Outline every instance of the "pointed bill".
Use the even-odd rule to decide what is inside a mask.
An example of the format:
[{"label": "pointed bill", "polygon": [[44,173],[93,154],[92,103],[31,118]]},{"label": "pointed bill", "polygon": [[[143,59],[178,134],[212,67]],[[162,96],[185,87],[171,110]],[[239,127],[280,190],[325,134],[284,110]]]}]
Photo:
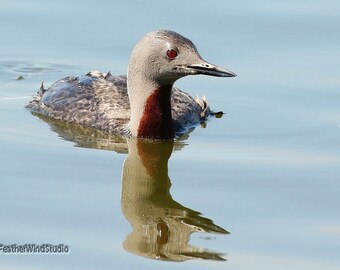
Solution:
[{"label": "pointed bill", "polygon": [[213,64],[211,64],[203,60],[202,61],[202,62],[195,64],[188,65],[187,68],[191,69],[192,70],[197,74],[201,74],[206,75],[221,77],[236,77],[237,75],[233,72],[224,68],[218,66]]},{"label": "pointed bill", "polygon": [[187,65],[179,65],[175,66],[175,70],[176,69],[183,73],[181,74],[192,75],[199,75],[199,74],[212,76],[221,77],[236,77],[237,75],[233,72],[229,70],[210,63],[209,63],[202,59],[196,63]]}]

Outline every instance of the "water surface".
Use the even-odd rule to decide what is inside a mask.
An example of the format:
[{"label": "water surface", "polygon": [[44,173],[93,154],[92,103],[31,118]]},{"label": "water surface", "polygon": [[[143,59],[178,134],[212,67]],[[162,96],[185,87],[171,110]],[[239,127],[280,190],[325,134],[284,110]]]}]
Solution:
[{"label": "water surface", "polygon": [[[0,244],[46,243],[70,245],[70,253],[66,255],[1,255],[0,264],[3,269],[130,269],[134,268],[151,269],[281,269],[340,269],[340,216],[340,110],[340,62],[336,60],[340,54],[339,16],[340,8],[338,1],[216,1],[209,3],[197,1],[176,1],[161,3],[157,1],[110,3],[103,1],[14,1],[0,2],[0,168],[1,202]],[[155,181],[148,165],[154,156],[149,152],[145,162],[135,150],[128,155],[128,141],[52,122],[32,115],[24,107],[43,81],[47,87],[62,76],[83,74],[91,70],[110,71],[114,74],[125,74],[129,55],[135,43],[147,32],[159,28],[172,29],[192,39],[205,59],[230,69],[240,75],[234,79],[213,78],[196,76],[180,80],[176,85],[193,95],[206,95],[212,108],[226,113],[223,118],[208,121],[206,128],[199,127],[184,140],[173,145],[170,157],[156,158],[159,181]],[[141,189],[136,189],[132,175],[137,173],[126,168],[132,161],[132,168],[140,168]],[[168,262],[163,256],[185,263]],[[126,197],[136,201],[126,205]],[[127,169],[131,175],[125,178]]]}]

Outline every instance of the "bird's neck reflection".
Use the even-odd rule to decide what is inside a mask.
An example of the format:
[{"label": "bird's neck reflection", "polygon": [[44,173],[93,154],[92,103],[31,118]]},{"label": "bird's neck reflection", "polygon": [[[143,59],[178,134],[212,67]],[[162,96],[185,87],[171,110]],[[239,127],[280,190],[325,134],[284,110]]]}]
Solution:
[{"label": "bird's neck reflection", "polygon": [[[177,261],[199,258],[217,260],[224,260],[222,254],[189,245],[190,234],[196,232],[229,233],[225,230],[214,224],[212,220],[202,217],[200,213],[184,206],[175,201],[170,194],[171,183],[168,174],[168,161],[174,148],[179,151],[186,145],[181,141],[176,140],[175,147],[173,141],[153,142],[142,140],[121,138],[101,131],[66,122],[42,115],[33,113],[48,124],[52,130],[65,140],[74,142],[77,147],[112,150],[118,153],[129,153],[124,165],[122,179],[122,210],[132,227],[132,232],[124,242],[124,248],[129,252],[149,258]],[[203,197],[204,194],[197,194]]]},{"label": "bird's neck reflection", "polygon": [[128,144],[129,154],[124,164],[122,178],[122,210],[125,216],[132,226],[132,233],[128,235],[123,245],[126,250],[132,253],[149,258],[165,260],[180,261],[197,258],[220,260],[224,260],[222,254],[206,250],[202,248],[192,246],[188,243],[191,232],[201,232],[228,233],[226,230],[214,224],[212,220],[200,216],[200,213],[183,206],[174,200],[170,194],[171,183],[168,174],[168,161],[171,155],[173,148],[173,141],[152,142],[144,140],[129,139]]}]

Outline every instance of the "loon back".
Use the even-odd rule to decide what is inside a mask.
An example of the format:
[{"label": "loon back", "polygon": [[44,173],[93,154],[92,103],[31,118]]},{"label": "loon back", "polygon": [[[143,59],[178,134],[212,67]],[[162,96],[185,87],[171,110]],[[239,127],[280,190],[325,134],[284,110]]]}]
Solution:
[{"label": "loon back", "polygon": [[[130,133],[128,125],[130,120],[130,104],[127,89],[127,76],[112,76],[110,72],[106,73],[107,74],[94,71],[82,76],[76,77],[71,76],[62,79],[54,83],[47,90],[42,86],[32,101],[27,105],[32,111],[58,119],[98,129],[120,136],[128,136]],[[177,88],[173,87],[171,97],[171,110],[175,134],[179,135],[196,125],[203,122],[211,113],[210,109],[205,100],[193,99],[191,96]]]}]

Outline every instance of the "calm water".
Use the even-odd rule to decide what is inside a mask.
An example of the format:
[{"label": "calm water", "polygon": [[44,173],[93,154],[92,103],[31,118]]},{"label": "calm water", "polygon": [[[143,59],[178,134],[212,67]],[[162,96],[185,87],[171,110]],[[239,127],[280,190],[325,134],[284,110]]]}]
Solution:
[{"label": "calm water", "polygon": [[[71,248],[68,255],[0,255],[0,269],[174,269],[335,269],[340,269],[340,62],[340,5],[339,1],[182,1],[125,1],[114,4],[103,1],[15,1],[0,1],[0,215],[0,244],[66,244]],[[194,77],[182,79],[176,85],[194,95],[206,95],[213,109],[226,111],[223,118],[209,121],[206,128],[198,128],[185,140],[181,142],[145,145],[133,140],[127,141],[33,116],[24,106],[43,80],[47,86],[63,76],[82,74],[91,70],[110,71],[114,74],[125,74],[130,52],[136,42],[147,32],[159,28],[172,29],[192,39],[205,59],[230,69],[240,75],[233,79]],[[164,260],[185,261],[181,263],[169,262]]]}]

